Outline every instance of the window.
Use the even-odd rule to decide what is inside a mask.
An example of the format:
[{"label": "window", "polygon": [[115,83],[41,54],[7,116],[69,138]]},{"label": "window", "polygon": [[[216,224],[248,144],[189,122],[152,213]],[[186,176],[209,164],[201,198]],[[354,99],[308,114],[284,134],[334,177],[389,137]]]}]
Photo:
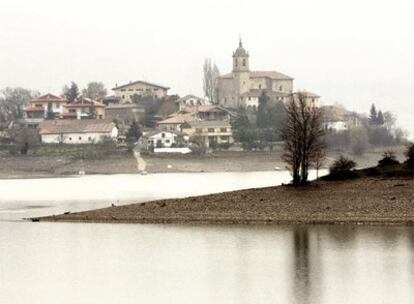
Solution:
[{"label": "window", "polygon": [[243,59],[243,67],[247,66],[246,65],[246,59]]},{"label": "window", "polygon": [[215,131],[215,129],[213,128],[208,128],[208,132],[210,133],[214,133]]},{"label": "window", "polygon": [[227,136],[220,136],[220,139],[223,141],[228,141],[229,137]]},{"label": "window", "polygon": [[92,137],[88,137],[88,140],[91,141],[92,141]]},{"label": "window", "polygon": [[125,89],[121,89],[121,92],[125,92],[126,90]]},{"label": "window", "polygon": [[72,141],[72,137],[69,137],[69,140]]},{"label": "window", "polygon": [[248,97],[248,100],[251,101],[251,97]]},{"label": "window", "polygon": [[82,139],[82,137],[79,137],[79,141],[83,140]]},{"label": "window", "polygon": [[122,95],[122,99],[125,99],[125,95]]},{"label": "window", "polygon": [[259,89],[263,88],[262,87],[261,83],[260,85],[259,83]]},{"label": "window", "polygon": [[227,132],[227,128],[221,128],[220,131],[223,132]]},{"label": "window", "polygon": [[202,133],[202,128],[196,128],[196,132],[198,133]]},{"label": "window", "polygon": [[166,136],[165,132],[164,134],[163,132],[161,135],[162,138],[165,138]]},{"label": "window", "polygon": [[282,84],[279,88],[279,92],[280,90],[282,93],[283,89],[283,87]]},{"label": "window", "polygon": [[168,145],[170,142],[170,140],[168,139],[165,141]]}]

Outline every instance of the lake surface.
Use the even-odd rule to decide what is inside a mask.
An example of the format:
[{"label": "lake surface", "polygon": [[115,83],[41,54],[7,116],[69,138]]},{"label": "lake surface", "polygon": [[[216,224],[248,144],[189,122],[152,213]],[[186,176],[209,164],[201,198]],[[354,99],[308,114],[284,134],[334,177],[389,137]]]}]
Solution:
[{"label": "lake surface", "polygon": [[342,227],[324,226],[248,226],[136,225],[45,223],[33,223],[21,221],[24,217],[44,215],[106,207],[112,203],[123,204],[168,197],[176,197],[279,184],[290,179],[286,172],[255,172],[251,173],[215,173],[97,176],[57,179],[19,180],[0,180],[0,303],[223,303],[414,303],[414,228],[346,226]]}]

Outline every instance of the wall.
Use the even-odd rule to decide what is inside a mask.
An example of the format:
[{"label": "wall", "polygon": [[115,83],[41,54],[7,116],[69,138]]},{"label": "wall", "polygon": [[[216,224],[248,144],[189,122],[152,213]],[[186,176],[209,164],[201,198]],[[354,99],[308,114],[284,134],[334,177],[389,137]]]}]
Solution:
[{"label": "wall", "polygon": [[85,144],[98,143],[102,141],[106,137],[111,137],[112,139],[116,139],[118,132],[115,127],[111,133],[72,133],[64,134],[61,136],[58,134],[53,134],[41,135],[41,139],[42,143],[51,144],[55,144],[60,143],[63,138],[63,143],[68,144]]}]

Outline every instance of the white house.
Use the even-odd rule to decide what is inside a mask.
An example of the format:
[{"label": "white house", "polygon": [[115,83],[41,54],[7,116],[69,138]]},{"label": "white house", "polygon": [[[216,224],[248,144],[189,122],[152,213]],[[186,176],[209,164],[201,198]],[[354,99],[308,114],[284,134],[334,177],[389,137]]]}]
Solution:
[{"label": "white house", "polygon": [[176,145],[181,144],[187,144],[188,142],[189,137],[186,135],[177,132],[167,131],[155,131],[147,135],[148,139],[148,145],[149,147],[158,148],[170,148]]},{"label": "white house", "polygon": [[69,144],[88,144],[99,143],[107,139],[116,140],[118,135],[118,130],[112,121],[104,120],[97,120],[88,119],[84,120],[47,120],[40,123],[39,128],[39,133],[41,137],[41,142],[48,144],[56,144],[60,143]]}]

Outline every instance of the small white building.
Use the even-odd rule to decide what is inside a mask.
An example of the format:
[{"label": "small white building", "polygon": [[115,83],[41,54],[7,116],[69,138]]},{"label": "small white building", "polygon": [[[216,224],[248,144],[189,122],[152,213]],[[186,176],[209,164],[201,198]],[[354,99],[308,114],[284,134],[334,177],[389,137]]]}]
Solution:
[{"label": "small white building", "polygon": [[39,124],[39,134],[41,137],[41,142],[47,144],[57,144],[61,143],[66,144],[93,144],[102,142],[109,139],[115,141],[118,135],[118,129],[112,121],[104,120],[99,120],[88,119],[84,120],[46,120]]},{"label": "small white building", "polygon": [[147,135],[148,139],[148,146],[154,148],[169,148],[179,145],[177,144],[181,144],[185,145],[188,144],[188,140],[189,138],[187,135],[176,132],[166,131],[155,131]]}]

